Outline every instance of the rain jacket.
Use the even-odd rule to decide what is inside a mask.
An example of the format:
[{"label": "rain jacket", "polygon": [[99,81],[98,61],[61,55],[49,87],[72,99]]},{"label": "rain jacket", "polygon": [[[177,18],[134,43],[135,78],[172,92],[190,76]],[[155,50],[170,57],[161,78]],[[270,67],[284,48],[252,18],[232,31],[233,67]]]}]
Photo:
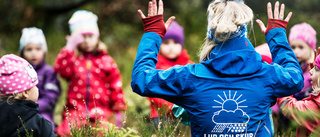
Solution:
[{"label": "rain jacket", "polygon": [[272,136],[269,107],[271,103],[276,101],[276,98],[291,95],[300,91],[303,87],[303,76],[302,71],[296,58],[288,43],[285,29],[281,28],[276,28],[269,31],[266,36],[266,40],[270,48],[274,63],[268,64],[261,61],[261,57],[254,49],[252,45],[246,37],[236,37],[216,46],[211,52],[209,59],[198,64],[182,66],[175,66],[168,70],[159,70],[155,69],[158,53],[162,40],[158,34],[151,32],[145,33],[140,43],[135,63],[133,69],[131,86],[134,92],[143,96],[163,98],[184,108],[188,113],[191,123],[191,132],[192,136],[202,136],[206,137],[211,136],[243,136],[247,137],[260,136]]},{"label": "rain jacket", "polygon": [[[105,51],[98,51],[94,53],[85,53],[78,56],[74,55],[74,51],[70,51],[66,49],[62,49],[57,58],[54,67],[55,71],[68,81],[69,87],[67,93],[67,101],[66,106],[71,117],[69,118],[73,119],[81,117],[86,117],[88,114],[90,118],[95,120],[96,116],[100,118],[104,121],[109,121],[109,119],[113,118],[113,113],[118,112],[126,108],[123,97],[124,98],[122,90],[122,83],[120,73],[116,64],[109,54]],[[70,133],[66,115],[64,112],[63,119],[64,119],[61,125],[57,128],[57,132],[59,135],[68,134]],[[82,120],[85,122],[85,119]]]},{"label": "rain jacket", "polygon": [[61,89],[59,81],[57,75],[52,67],[48,65],[46,65],[45,61],[43,61],[38,65],[33,65],[33,66],[37,73],[39,82],[37,86],[39,90],[39,98],[37,102],[39,105],[39,114],[40,114],[52,123],[53,127],[54,127],[53,117],[53,113],[56,103],[57,100],[61,92]]},{"label": "rain jacket", "polygon": [[284,115],[290,119],[294,119],[300,126],[301,127],[297,127],[296,137],[303,137],[308,136],[312,133],[310,132],[315,132],[315,135],[319,136],[320,134],[320,133],[317,128],[319,128],[320,122],[319,118],[320,114],[320,93],[316,94],[309,94],[309,97],[306,98],[300,101],[291,96],[287,97],[279,98],[277,102],[278,102],[279,106],[283,112]]},{"label": "rain jacket", "polygon": [[[52,125],[49,121],[39,114],[38,113],[39,108],[37,104],[35,102],[28,100],[15,100],[13,104],[11,105],[7,104],[7,99],[3,99],[3,101],[0,101],[0,136],[3,137],[16,137],[20,136],[24,137],[27,133],[23,126],[24,125],[28,132],[32,133],[33,137],[53,137],[57,136],[53,133],[52,129]],[[21,120],[20,122],[19,115],[24,124],[22,125]]]},{"label": "rain jacket", "polygon": [[[183,49],[179,57],[174,61],[169,60],[163,56],[159,54],[157,57],[158,59],[158,61],[156,65],[156,69],[160,69],[165,70],[176,65],[185,65],[189,63],[192,64],[194,63],[189,59],[189,56],[186,49]],[[163,99],[159,98],[148,98],[150,101],[150,108],[151,112],[150,114],[150,118],[153,118],[158,117],[158,107],[159,109],[163,107],[168,111],[168,115],[170,115],[172,113],[171,108],[172,108],[174,104],[167,101]]]}]

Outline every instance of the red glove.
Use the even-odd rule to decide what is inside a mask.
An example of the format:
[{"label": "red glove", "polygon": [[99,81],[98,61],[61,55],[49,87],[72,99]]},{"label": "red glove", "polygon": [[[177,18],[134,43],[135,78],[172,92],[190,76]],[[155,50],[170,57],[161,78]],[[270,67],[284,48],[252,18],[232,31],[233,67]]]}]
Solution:
[{"label": "red glove", "polygon": [[155,16],[148,17],[144,19],[142,19],[142,20],[144,24],[144,28],[145,32],[154,32],[158,34],[162,39],[166,32],[166,29],[165,24],[163,20],[163,15],[157,15]]},{"label": "red glove", "polygon": [[277,19],[268,19],[268,24],[265,34],[266,36],[268,32],[269,31],[275,28],[282,28],[286,29],[287,27],[288,22],[283,20]]}]

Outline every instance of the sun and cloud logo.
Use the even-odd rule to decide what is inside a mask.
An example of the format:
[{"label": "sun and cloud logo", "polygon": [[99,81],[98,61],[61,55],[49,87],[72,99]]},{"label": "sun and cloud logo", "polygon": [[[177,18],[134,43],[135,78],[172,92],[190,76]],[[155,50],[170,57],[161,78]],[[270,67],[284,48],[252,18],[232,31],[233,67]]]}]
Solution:
[{"label": "sun and cloud logo", "polygon": [[242,133],[246,132],[248,121],[249,123],[250,117],[240,108],[246,108],[249,106],[244,106],[240,104],[246,101],[246,99],[241,99],[242,95],[243,94],[241,94],[237,96],[237,91],[232,95],[230,89],[228,97],[225,92],[223,90],[224,98],[219,95],[220,94],[216,95],[222,100],[215,100],[213,101],[221,105],[216,106],[212,106],[212,108],[217,109],[222,109],[216,112],[215,112],[212,118],[212,121],[217,125],[213,128],[212,132],[215,133],[221,133],[225,131],[225,129],[227,129],[227,133],[231,132],[232,133]]}]

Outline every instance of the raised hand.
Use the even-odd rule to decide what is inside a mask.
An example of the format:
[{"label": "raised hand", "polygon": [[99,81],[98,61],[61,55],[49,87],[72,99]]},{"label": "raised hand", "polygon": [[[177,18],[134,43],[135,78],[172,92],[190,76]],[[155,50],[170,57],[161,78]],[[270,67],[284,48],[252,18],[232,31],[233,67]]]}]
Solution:
[{"label": "raised hand", "polygon": [[268,22],[267,29],[265,26],[263,22],[259,19],[256,20],[256,21],[260,27],[262,32],[266,35],[268,32],[270,30],[274,28],[284,28],[286,29],[288,23],[292,15],[292,12],[289,13],[285,19],[284,18],[285,5],[283,4],[281,4],[280,11],[279,13],[279,3],[278,1],[275,3],[274,12],[272,12],[272,6],[270,2],[267,4],[267,8]]},{"label": "raised hand", "polygon": [[148,16],[146,17],[143,12],[139,9],[138,12],[143,21],[144,25],[145,32],[154,32],[158,33],[161,37],[163,37],[166,31],[174,20],[175,18],[174,16],[170,17],[164,24],[163,18],[163,14],[164,10],[163,5],[163,1],[161,0],[159,0],[159,4],[158,2],[159,8],[157,6],[157,1],[155,0],[153,0],[149,2],[148,11]]},{"label": "raised hand", "polygon": [[64,47],[68,50],[73,51],[77,46],[83,42],[84,42],[84,38],[82,34],[80,33],[72,33],[71,36],[66,36],[67,42],[66,46]]}]

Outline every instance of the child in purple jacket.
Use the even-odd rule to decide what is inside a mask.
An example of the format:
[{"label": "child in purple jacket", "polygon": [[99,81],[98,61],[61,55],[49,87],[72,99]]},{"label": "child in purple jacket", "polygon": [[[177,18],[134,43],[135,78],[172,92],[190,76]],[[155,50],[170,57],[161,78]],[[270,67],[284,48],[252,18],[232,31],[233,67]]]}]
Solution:
[{"label": "child in purple jacket", "polygon": [[29,28],[24,28],[22,31],[22,35],[20,39],[20,45],[19,52],[20,56],[28,61],[33,67],[36,71],[38,76],[39,82],[37,86],[39,90],[39,98],[37,102],[39,105],[39,113],[44,117],[51,122],[54,129],[53,114],[54,108],[58,97],[59,97],[61,90],[59,81],[57,75],[52,67],[48,65],[47,66],[45,62],[45,58],[47,51],[47,46],[44,34],[43,34],[42,30],[34,27]]}]

